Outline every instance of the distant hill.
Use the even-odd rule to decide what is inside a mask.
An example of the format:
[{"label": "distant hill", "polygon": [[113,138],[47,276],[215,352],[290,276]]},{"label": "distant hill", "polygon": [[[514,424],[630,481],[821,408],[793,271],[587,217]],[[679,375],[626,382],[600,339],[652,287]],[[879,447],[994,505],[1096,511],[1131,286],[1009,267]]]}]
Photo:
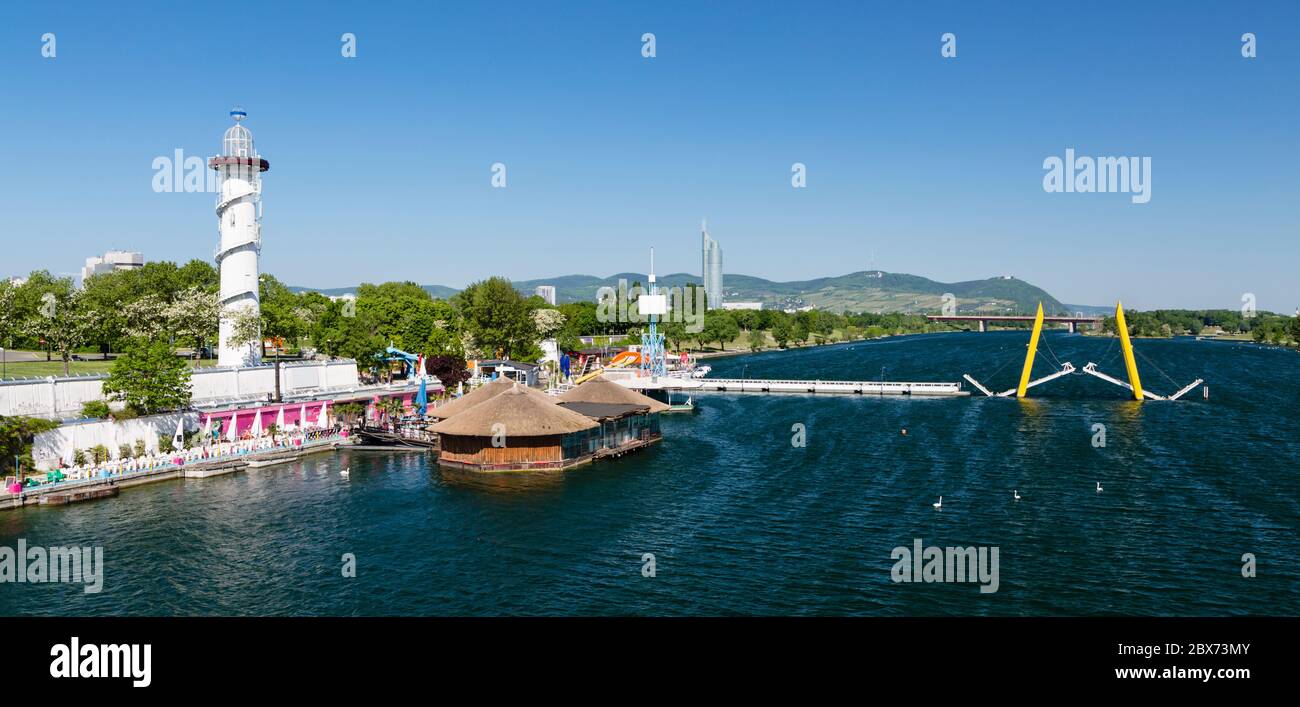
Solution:
[{"label": "distant hill", "polygon": [[[1083,311],[1087,314],[1105,310],[1099,307],[1063,304],[1039,287],[1013,277],[1003,277],[952,283],[944,283],[914,275],[876,271],[860,271],[844,275],[800,281],[778,282],[752,276],[733,274],[724,274],[724,296],[727,301],[759,301],[766,308],[793,309],[808,307],[837,311],[922,313],[942,309],[944,293],[955,296],[958,313],[1032,313],[1040,300],[1049,314]],[[645,273],[620,273],[605,277],[574,275],[513,282],[520,292],[531,295],[539,285],[556,286],[557,302],[594,301],[600,287],[617,287],[620,279],[631,285],[646,282]],[[675,273],[659,277],[660,287],[683,287],[689,283],[700,285],[700,276],[684,273]],[[438,285],[424,285],[434,297],[450,297],[457,289]],[[355,292],[355,288],[318,289],[323,294],[334,296]],[[310,289],[294,287],[295,291]]]},{"label": "distant hill", "polygon": [[[342,287],[322,289],[296,286],[288,286],[288,289],[294,292],[314,291],[330,297],[336,297],[349,294],[355,294],[357,287]],[[448,298],[460,291],[458,289],[439,285],[424,285],[423,288],[435,298],[444,299]]]}]

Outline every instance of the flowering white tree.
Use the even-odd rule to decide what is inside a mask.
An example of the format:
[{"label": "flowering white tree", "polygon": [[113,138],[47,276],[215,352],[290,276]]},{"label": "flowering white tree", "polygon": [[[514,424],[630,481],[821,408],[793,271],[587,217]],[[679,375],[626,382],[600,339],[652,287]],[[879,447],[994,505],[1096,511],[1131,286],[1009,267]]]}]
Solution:
[{"label": "flowering white tree", "polygon": [[536,329],[541,339],[549,339],[563,328],[567,318],[559,310],[540,308],[533,311],[533,317]]},{"label": "flowering white tree", "polygon": [[127,303],[122,310],[122,315],[125,321],[123,330],[130,336],[145,339],[154,339],[167,332],[167,322],[165,316],[166,311],[169,305],[163,298],[156,295],[146,295],[134,301]]},{"label": "flowering white tree", "polygon": [[62,361],[65,376],[70,375],[70,362],[73,351],[87,343],[95,322],[92,314],[87,305],[84,294],[79,290],[69,289],[59,293],[48,292],[44,295],[36,315],[27,323],[28,334],[40,338],[55,352],[59,354]]},{"label": "flowering white tree", "polygon": [[232,311],[223,313],[223,319],[231,322],[231,344],[241,347],[246,345],[249,350],[246,359],[252,359],[256,348],[260,345],[262,328],[261,315],[251,307],[239,307]]},{"label": "flowering white tree", "polygon": [[[212,338],[216,332],[221,314],[221,309],[217,293],[199,287],[195,287],[180,292],[172,302],[164,309],[163,316],[167,327],[178,339],[191,342],[197,351],[203,339]],[[195,367],[198,363],[198,356],[195,355]]]}]

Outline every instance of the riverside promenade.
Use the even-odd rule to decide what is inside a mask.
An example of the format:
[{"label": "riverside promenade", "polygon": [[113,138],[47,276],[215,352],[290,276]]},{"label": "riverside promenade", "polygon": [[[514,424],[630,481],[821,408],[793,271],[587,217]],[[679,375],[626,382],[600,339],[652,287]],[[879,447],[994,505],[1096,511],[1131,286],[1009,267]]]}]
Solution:
[{"label": "riverside promenade", "polygon": [[354,442],[345,429],[336,428],[282,436],[274,440],[267,437],[212,444],[162,455],[155,455],[127,461],[115,461],[98,466],[66,470],[68,477],[63,480],[46,482],[31,486],[15,484],[0,491],[0,510],[8,510],[49,501],[52,497],[96,498],[94,491],[126,487],[181,478],[205,478],[244,470],[250,467],[291,460],[307,454],[329,451]]}]

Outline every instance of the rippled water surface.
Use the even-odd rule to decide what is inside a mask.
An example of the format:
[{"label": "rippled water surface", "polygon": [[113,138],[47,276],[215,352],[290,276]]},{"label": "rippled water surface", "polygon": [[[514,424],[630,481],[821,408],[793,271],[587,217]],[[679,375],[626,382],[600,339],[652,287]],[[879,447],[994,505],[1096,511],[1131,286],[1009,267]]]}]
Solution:
[{"label": "rippled water surface", "polygon": [[[665,442],[651,451],[555,476],[451,477],[421,454],[346,451],[213,479],[164,482],[126,490],[119,498],[70,506],[0,512],[0,545],[99,545],[105,549],[105,589],[95,596],[68,585],[0,584],[0,614],[376,615],[619,614],[846,614],[861,615],[1300,614],[1300,542],[1300,355],[1252,345],[1180,339],[1137,341],[1145,386],[1165,395],[1200,376],[1211,388],[1208,402],[1198,389],[1178,403],[1127,401],[1121,389],[1089,376],[1069,376],[1033,389],[1032,400],[702,395],[697,414],[665,417]],[[885,379],[954,381],[967,372],[998,391],[1014,386],[1027,334],[994,332],[921,336],[715,360],[713,376],[857,379]],[[891,550],[919,538],[927,544],[998,546],[1000,590],[982,595],[973,584],[896,584],[890,580]],[[1113,340],[1048,334],[1043,358],[1097,363],[1120,378],[1124,368]],[[344,552],[356,555],[357,578],[341,576]],[[1256,555],[1258,577],[1241,576],[1244,553]],[[655,554],[656,577],[642,577],[642,554]],[[1093,447],[1095,423],[1106,425],[1106,447]],[[806,447],[792,446],[796,422],[806,426]]]}]

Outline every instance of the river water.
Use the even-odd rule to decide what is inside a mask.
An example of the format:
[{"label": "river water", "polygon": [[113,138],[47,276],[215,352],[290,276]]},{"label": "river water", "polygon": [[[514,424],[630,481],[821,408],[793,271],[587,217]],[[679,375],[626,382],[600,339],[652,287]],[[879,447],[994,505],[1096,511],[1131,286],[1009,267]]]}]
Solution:
[{"label": "river water", "polygon": [[[1177,402],[1127,400],[1124,390],[1087,375],[1068,376],[1032,389],[1030,400],[705,394],[695,414],[664,416],[664,443],[649,451],[557,475],[469,477],[444,473],[423,454],[344,451],[214,479],[169,481],[126,490],[118,498],[73,505],[0,512],[0,546],[102,546],[105,568],[103,591],[95,595],[69,584],[0,584],[0,614],[11,615],[842,615],[1300,614],[1300,410],[1300,355],[1248,344],[1175,339],[1137,341],[1145,387],[1166,395],[1200,376],[1211,389],[1206,401],[1199,388]],[[712,376],[855,379],[887,380],[956,381],[966,372],[998,391],[1015,385],[1027,335],[1021,331],[914,336],[716,360]],[[977,583],[892,582],[893,549],[925,545],[998,548],[998,591],[981,593]],[[1104,372],[1124,377],[1115,340],[1048,333],[1036,375],[1050,372],[1050,361],[1098,362]],[[1255,577],[1243,577],[1243,555],[1255,556]],[[344,577],[345,554],[355,558],[355,577]],[[645,554],[654,554],[654,577],[645,576]],[[1105,425],[1105,446],[1097,446],[1096,424]]]}]

